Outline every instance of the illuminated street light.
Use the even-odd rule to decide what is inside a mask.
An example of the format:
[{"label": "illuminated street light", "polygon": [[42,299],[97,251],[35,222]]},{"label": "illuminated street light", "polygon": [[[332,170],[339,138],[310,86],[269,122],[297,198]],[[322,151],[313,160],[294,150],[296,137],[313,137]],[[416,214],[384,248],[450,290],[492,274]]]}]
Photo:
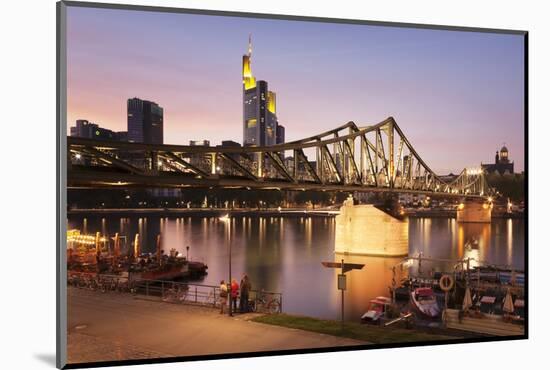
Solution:
[{"label": "illuminated street light", "polygon": [[466,170],[467,175],[478,175],[482,174],[483,170],[481,168],[477,167],[475,168],[470,168]]},{"label": "illuminated street light", "polygon": [[79,160],[81,159],[81,154],[80,153],[76,153],[75,156],[76,159]]}]

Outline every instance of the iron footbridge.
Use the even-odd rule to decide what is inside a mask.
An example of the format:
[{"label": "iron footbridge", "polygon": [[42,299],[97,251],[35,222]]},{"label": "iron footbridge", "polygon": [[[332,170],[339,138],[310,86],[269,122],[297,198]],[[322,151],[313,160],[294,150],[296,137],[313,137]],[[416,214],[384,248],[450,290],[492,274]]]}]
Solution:
[{"label": "iron footbridge", "polygon": [[271,146],[207,146],[163,145],[98,140],[72,137],[67,137],[67,184],[69,188],[104,187],[205,187],[249,189],[307,190],[359,192],[388,192],[439,195],[450,197],[485,198],[491,195],[482,169],[465,169],[453,178],[443,178],[434,173],[418,153],[393,118],[389,117],[380,123],[369,126],[359,126],[351,122],[320,134],[299,140]]}]

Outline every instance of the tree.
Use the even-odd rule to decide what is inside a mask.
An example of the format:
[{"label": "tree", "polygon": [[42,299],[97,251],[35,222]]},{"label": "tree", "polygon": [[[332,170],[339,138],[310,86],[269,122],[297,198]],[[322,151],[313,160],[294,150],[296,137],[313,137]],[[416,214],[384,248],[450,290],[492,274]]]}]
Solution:
[{"label": "tree", "polygon": [[525,178],[523,173],[521,174],[506,174],[502,175],[498,174],[487,174],[487,180],[489,187],[494,188],[505,198],[509,198],[513,201],[524,201],[525,197]]}]

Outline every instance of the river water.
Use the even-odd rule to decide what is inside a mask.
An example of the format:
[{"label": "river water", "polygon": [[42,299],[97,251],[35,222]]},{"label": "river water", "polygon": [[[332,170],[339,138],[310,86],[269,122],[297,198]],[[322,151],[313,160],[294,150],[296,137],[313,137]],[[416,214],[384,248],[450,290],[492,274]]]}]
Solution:
[{"label": "river water", "polygon": [[[153,214],[129,217],[110,216],[69,216],[68,229],[78,229],[85,233],[99,233],[112,236],[117,232],[128,238],[127,248],[134,237],[139,232],[143,252],[154,252],[157,234],[162,233],[162,247],[166,253],[173,247],[185,256],[189,245],[189,258],[207,263],[209,273],[200,283],[218,285],[221,279],[228,279],[229,232],[231,236],[232,266],[233,277],[239,281],[243,273],[249,274],[253,288],[283,293],[283,310],[288,313],[333,319],[340,318],[341,294],[337,289],[337,275],[340,269],[328,269],[320,264],[324,261],[344,261],[365,264],[365,268],[348,273],[347,288],[345,295],[346,319],[357,320],[366,309],[370,299],[380,295],[389,296],[389,287],[392,281],[392,266],[400,262],[402,258],[343,256],[334,254],[335,220],[331,217],[250,217],[238,216],[225,223],[216,217],[161,217]],[[473,265],[480,262],[510,266],[520,270],[524,270],[524,220],[498,219],[489,224],[460,224],[451,218],[409,218],[409,255],[416,256],[421,252],[424,257],[449,259],[474,258]],[[422,270],[449,271],[450,263],[422,263]],[[473,238],[478,241],[478,248],[468,248],[467,242]],[[414,263],[409,269],[414,272],[419,267]]]}]

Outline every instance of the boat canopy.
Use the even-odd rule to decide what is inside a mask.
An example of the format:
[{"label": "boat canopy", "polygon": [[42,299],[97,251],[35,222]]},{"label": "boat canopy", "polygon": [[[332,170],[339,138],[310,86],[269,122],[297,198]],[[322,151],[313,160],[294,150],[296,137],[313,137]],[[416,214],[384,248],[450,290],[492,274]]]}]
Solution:
[{"label": "boat canopy", "polygon": [[433,290],[430,288],[417,288],[415,291],[417,295],[422,296],[432,296],[433,294]]},{"label": "boat canopy", "polygon": [[391,299],[386,297],[380,296],[374,299],[370,300],[370,303],[372,303],[384,305],[391,304]]},{"label": "boat canopy", "polygon": [[482,303],[492,304],[495,303],[496,299],[496,297],[490,296],[483,296],[480,301]]}]

